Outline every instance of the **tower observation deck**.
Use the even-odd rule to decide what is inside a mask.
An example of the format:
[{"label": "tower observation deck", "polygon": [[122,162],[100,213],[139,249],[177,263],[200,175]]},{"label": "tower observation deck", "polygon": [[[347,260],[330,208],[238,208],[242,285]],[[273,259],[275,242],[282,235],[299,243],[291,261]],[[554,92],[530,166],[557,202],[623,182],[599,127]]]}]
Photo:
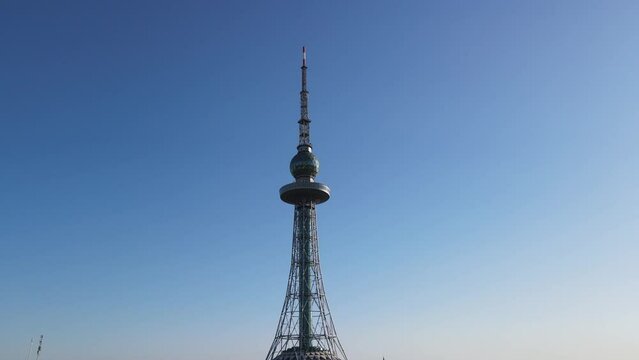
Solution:
[{"label": "tower observation deck", "polygon": [[315,155],[310,140],[310,119],[308,115],[308,104],[306,52],[303,47],[302,72],[302,89],[300,93],[301,116],[299,122],[299,141],[296,154],[290,161],[290,171],[295,181],[280,188],[280,200],[294,206],[294,222],[291,266],[286,294],[275,337],[265,360],[348,360],[336,333],[324,291],[319,259],[316,213],[316,206],[330,199],[330,190],[328,186],[314,180],[319,171],[319,161]]}]

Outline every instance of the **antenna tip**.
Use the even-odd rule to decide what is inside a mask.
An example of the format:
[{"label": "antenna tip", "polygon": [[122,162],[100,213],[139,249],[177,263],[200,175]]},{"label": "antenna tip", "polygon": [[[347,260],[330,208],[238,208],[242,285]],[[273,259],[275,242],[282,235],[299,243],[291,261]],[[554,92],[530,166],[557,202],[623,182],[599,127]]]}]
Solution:
[{"label": "antenna tip", "polygon": [[302,65],[305,66],[306,66],[306,49],[304,45],[302,48],[303,56],[303,60]]}]

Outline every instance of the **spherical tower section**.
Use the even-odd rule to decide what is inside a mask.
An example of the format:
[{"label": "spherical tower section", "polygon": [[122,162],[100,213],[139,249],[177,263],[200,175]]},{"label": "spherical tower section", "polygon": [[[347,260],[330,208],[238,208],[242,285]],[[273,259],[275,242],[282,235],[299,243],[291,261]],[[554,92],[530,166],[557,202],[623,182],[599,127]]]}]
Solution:
[{"label": "spherical tower section", "polygon": [[319,172],[319,161],[315,155],[312,151],[310,147],[301,150],[291,159],[290,164],[290,171],[295,179],[302,178],[314,178]]}]

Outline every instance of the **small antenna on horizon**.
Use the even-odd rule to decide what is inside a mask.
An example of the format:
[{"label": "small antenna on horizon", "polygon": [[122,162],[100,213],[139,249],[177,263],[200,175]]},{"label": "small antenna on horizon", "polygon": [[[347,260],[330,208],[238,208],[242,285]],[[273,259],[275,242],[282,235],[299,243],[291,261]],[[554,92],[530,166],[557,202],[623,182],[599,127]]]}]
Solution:
[{"label": "small antenna on horizon", "polygon": [[43,335],[41,335],[40,338],[38,348],[37,347],[36,360],[38,360],[39,359],[40,353],[42,349]]}]

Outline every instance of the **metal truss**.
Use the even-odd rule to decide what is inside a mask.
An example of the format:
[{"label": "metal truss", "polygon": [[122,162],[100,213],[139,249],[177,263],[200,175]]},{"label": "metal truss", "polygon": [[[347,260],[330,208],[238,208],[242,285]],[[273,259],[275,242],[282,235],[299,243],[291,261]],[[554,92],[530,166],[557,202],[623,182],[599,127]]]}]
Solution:
[{"label": "metal truss", "polygon": [[275,337],[267,356],[265,360],[275,360],[282,352],[287,351],[287,358],[293,358],[291,352],[295,353],[295,359],[300,360],[312,358],[306,354],[320,351],[334,359],[348,360],[337,336],[331,316],[323,285],[319,255],[316,216],[316,206],[314,201],[306,201],[296,205],[294,212],[294,226],[291,264],[286,295]]}]

